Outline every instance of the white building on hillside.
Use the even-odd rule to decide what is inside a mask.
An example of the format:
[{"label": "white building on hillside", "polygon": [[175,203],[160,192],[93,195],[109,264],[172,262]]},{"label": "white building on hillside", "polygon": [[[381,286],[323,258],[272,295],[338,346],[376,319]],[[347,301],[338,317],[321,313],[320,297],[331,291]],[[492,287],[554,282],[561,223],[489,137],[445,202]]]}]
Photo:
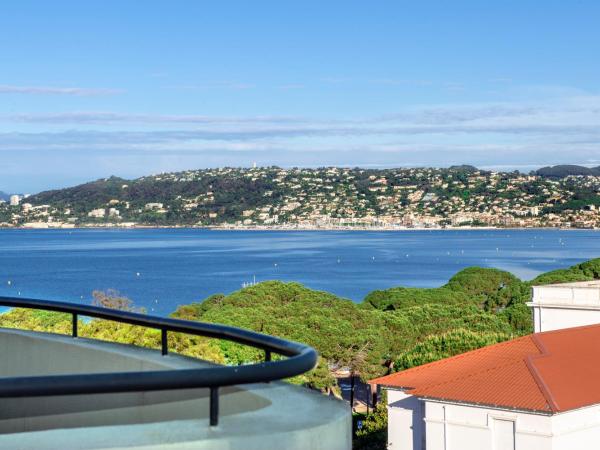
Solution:
[{"label": "white building on hillside", "polygon": [[99,209],[94,209],[89,212],[88,213],[88,217],[99,218],[104,218],[106,214],[106,210],[103,208],[97,208]]},{"label": "white building on hillside", "polygon": [[600,281],[547,286],[534,288],[534,298],[530,305],[538,316],[535,329],[543,331],[372,380],[372,384],[384,387],[388,393],[388,450],[575,450],[596,448],[600,439],[600,323]]},{"label": "white building on hillside", "polygon": [[9,199],[10,205],[13,206],[18,206],[20,202],[21,199],[19,195],[11,195]]}]

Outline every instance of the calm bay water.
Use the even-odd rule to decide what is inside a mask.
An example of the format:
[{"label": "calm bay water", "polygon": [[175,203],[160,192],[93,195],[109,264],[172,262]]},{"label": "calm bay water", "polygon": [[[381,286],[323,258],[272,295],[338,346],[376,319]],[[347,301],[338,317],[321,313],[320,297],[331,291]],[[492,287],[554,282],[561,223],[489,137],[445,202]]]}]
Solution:
[{"label": "calm bay water", "polygon": [[309,287],[328,291],[359,302],[369,291],[401,285],[421,287],[440,286],[462,268],[475,265],[507,270],[524,279],[530,279],[542,272],[565,267],[600,255],[600,231],[524,230],[451,230],[388,232],[336,231],[218,231],[194,229],[81,230],[6,230],[0,230],[0,295],[42,298],[89,303],[92,290],[114,288],[155,314],[166,315],[179,305],[201,300],[211,294],[233,292],[246,282],[276,279],[301,282]]}]

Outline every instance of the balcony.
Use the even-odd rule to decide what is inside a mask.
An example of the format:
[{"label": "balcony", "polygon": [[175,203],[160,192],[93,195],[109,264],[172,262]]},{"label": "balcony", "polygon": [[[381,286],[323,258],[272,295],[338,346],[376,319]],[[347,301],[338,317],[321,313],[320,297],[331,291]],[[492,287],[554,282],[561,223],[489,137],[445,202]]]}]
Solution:
[{"label": "balcony", "polygon": [[[314,365],[317,354],[309,347],[268,336],[224,326],[153,317],[93,307],[35,300],[7,299],[0,299],[2,305],[33,307],[71,313],[73,317],[73,336],[8,329],[0,329],[0,397],[0,449],[154,449],[298,449],[349,450],[351,446],[351,411],[345,403],[278,380],[304,372]],[[231,340],[265,349],[265,362],[243,366],[227,367],[167,352],[167,334],[170,330]],[[159,351],[77,337],[77,321],[79,316],[91,316],[162,329],[163,349]],[[271,355],[277,353],[285,357],[271,360]]]},{"label": "balcony", "polygon": [[600,282],[596,280],[590,281],[564,283],[539,286],[534,286],[531,306],[541,305],[550,307],[554,305],[558,305],[563,306],[567,305],[587,307],[593,306],[600,307]]}]

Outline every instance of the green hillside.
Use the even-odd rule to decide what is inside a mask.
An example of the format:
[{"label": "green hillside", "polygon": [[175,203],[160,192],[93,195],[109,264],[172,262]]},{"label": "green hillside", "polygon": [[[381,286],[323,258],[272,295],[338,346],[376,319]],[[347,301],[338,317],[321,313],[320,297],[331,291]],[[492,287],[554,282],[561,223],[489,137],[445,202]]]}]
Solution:
[{"label": "green hillside", "polygon": [[285,169],[276,167],[207,169],[158,174],[130,180],[111,177],[68,188],[37,193],[22,201],[26,206],[0,204],[0,222],[8,226],[18,226],[31,222],[87,226],[91,225],[218,226],[281,226],[298,225],[321,226],[325,224],[370,226],[381,224],[412,227],[431,226],[441,227],[480,226],[514,227],[567,226],[586,228],[600,226],[600,178],[591,169],[581,168],[586,175],[568,176],[573,173],[579,173],[577,168],[548,168],[532,174],[513,172],[489,172],[470,166],[453,166],[449,168],[417,168],[371,169],[326,167]]}]

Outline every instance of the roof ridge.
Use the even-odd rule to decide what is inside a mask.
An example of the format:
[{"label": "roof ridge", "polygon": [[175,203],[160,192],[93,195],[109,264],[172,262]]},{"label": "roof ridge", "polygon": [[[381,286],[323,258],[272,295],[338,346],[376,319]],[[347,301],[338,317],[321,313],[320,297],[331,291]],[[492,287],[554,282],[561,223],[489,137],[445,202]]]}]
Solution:
[{"label": "roof ridge", "polygon": [[548,357],[551,355],[547,348],[540,338],[540,336],[532,335],[532,340],[541,352],[537,355],[528,355],[525,359],[526,364],[528,369],[541,392],[544,396],[549,405],[554,412],[560,411],[560,407],[553,394],[534,364],[537,359]]},{"label": "roof ridge", "polygon": [[[521,336],[516,338],[490,345],[471,350],[460,354],[441,359],[417,366],[370,380],[370,383],[376,383],[378,381],[395,375],[413,373],[421,371],[433,366],[464,358],[475,353],[481,353],[489,351],[491,349],[506,345],[513,344],[519,341],[526,340],[527,338],[531,339],[532,334],[527,334],[529,335]],[[523,359],[521,358],[515,358],[513,360]]]}]

